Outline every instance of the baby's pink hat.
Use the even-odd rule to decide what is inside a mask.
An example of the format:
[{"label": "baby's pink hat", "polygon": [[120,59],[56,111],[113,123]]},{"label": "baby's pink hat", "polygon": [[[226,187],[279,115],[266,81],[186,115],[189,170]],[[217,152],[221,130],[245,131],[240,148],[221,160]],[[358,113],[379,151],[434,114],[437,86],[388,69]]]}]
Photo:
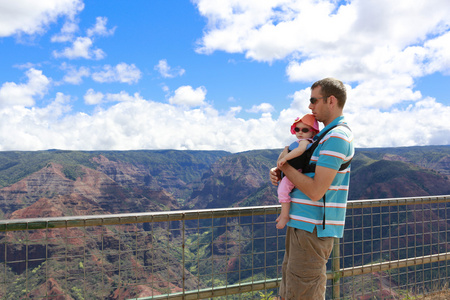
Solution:
[{"label": "baby's pink hat", "polygon": [[320,131],[318,122],[312,114],[307,114],[300,119],[299,117],[295,119],[294,123],[291,126],[291,133],[293,134],[297,133],[295,131],[296,124],[299,122],[301,122],[313,128],[316,132],[317,133]]}]

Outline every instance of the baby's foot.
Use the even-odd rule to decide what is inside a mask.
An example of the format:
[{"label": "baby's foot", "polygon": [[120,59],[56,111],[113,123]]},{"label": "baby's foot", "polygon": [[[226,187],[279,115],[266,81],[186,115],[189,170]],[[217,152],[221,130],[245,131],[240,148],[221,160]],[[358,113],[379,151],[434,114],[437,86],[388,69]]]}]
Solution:
[{"label": "baby's foot", "polygon": [[283,217],[280,215],[276,220],[277,223],[276,226],[277,229],[283,229],[289,220],[289,217]]}]

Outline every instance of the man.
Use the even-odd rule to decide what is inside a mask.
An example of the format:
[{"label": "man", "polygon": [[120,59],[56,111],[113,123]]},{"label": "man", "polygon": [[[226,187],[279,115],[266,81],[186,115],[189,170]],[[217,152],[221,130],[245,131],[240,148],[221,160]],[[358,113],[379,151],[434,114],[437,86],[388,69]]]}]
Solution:
[{"label": "man", "polygon": [[[345,124],[343,110],[346,99],[346,89],[342,82],[333,78],[325,78],[311,85],[311,95],[309,108],[318,121],[323,123],[325,127],[314,139],[321,139],[311,158],[310,163],[316,163],[315,171],[304,174],[299,172],[289,164],[284,164],[280,169],[274,168],[269,172],[272,184],[277,185],[281,177],[281,170],[295,186],[291,196],[290,220],[287,224],[286,241],[286,249],[282,269],[282,280],[280,290],[280,294],[283,300],[300,299],[325,299],[326,283],[326,264],[332,250],[334,238],[341,238],[343,234],[350,173],[350,168],[345,164],[351,160],[354,154],[353,137],[351,130]],[[335,125],[338,125],[326,133],[324,132]]]}]

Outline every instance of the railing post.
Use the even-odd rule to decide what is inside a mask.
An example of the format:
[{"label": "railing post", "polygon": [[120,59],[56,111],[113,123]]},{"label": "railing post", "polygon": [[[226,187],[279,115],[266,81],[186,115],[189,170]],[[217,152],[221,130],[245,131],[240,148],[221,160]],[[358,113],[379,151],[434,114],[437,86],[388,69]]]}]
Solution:
[{"label": "railing post", "polygon": [[185,240],[185,219],[183,219],[182,222],[182,290],[183,296],[185,295],[186,287],[186,270],[185,253],[185,249],[186,245]]},{"label": "railing post", "polygon": [[332,271],[332,299],[339,299],[340,297],[340,245],[340,241],[339,237],[334,239],[334,244],[332,254],[332,267],[331,265]]}]

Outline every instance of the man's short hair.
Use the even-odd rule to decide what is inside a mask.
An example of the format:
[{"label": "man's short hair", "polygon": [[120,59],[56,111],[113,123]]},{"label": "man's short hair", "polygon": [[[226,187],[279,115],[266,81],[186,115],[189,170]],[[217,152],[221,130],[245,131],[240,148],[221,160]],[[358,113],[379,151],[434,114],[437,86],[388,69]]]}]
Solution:
[{"label": "man's short hair", "polygon": [[333,78],[325,78],[316,82],[311,86],[311,90],[315,88],[320,86],[321,88],[321,92],[322,96],[327,97],[334,96],[337,98],[339,107],[343,108],[345,104],[347,96],[346,93],[346,89],[344,85],[340,80]]}]

